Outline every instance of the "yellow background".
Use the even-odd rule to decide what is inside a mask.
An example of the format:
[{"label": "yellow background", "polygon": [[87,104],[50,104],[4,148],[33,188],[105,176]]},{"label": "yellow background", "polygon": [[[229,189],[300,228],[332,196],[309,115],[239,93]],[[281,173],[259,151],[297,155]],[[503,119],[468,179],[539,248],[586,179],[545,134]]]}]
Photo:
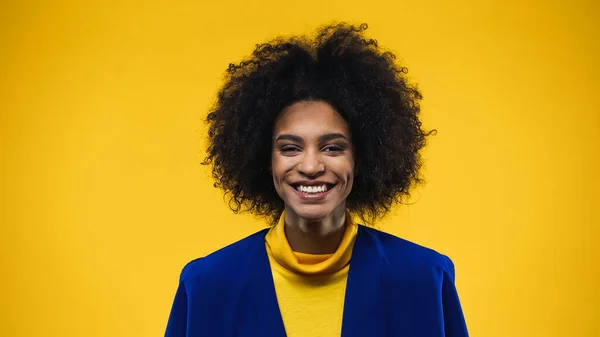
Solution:
[{"label": "yellow background", "polygon": [[3,1],[0,5],[0,223],[1,275],[0,336],[162,336],[181,268],[185,263],[262,228],[262,224],[251,216],[232,215],[213,186],[206,168],[200,166],[205,128],[201,121],[214,98],[226,66],[251,52],[255,44],[279,34],[312,32],[318,25],[334,20],[369,23],[368,35],[396,53],[424,92],[423,117],[426,127],[439,129],[425,152],[427,184],[415,192],[414,206],[400,207],[378,227],[449,255],[456,263],[457,283],[472,336],[600,336],[598,223],[600,94],[599,7],[596,1],[343,1],[310,0],[304,1]]}]

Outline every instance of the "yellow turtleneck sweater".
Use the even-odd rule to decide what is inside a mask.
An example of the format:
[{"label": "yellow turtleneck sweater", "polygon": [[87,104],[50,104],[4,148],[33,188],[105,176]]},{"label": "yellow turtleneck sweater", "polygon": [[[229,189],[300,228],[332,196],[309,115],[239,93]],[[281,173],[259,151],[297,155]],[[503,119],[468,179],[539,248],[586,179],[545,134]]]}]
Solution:
[{"label": "yellow turtleneck sweater", "polygon": [[350,259],[358,227],[352,220],[350,215],[346,213],[346,222],[344,235],[338,249],[332,254],[306,254],[292,251],[285,234],[284,224],[285,214],[282,214],[278,224],[269,230],[266,236],[266,246],[273,276],[276,294],[286,333],[288,337],[327,337],[340,336],[341,332],[344,299]]}]

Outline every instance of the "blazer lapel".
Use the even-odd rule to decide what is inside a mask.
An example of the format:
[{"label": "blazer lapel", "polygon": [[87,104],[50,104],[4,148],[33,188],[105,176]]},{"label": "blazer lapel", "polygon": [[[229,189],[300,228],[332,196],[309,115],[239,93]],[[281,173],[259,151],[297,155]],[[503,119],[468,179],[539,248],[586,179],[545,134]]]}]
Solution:
[{"label": "blazer lapel", "polygon": [[363,227],[359,227],[351,258],[345,298],[341,337],[385,336],[386,331],[386,324],[384,292],[382,290],[383,259],[376,241]]},{"label": "blazer lapel", "polygon": [[234,336],[268,336],[276,337],[285,336],[285,331],[277,300],[272,274],[265,246],[265,241],[266,229],[263,235],[255,235],[255,241],[250,244],[252,248],[248,250],[248,256],[241,257],[249,260],[247,268],[239,271],[237,276],[240,281],[241,287],[239,299],[237,303],[237,308],[232,308],[231,314],[236,314],[232,328]]},{"label": "blazer lapel", "polygon": [[[351,258],[347,283],[342,324],[341,337],[385,336],[388,320],[385,310],[389,301],[384,298],[385,288],[383,277],[385,263],[376,239],[360,225]],[[231,329],[232,336],[257,336],[282,337],[286,336],[285,329],[278,304],[271,270],[264,241],[265,231],[263,235],[256,235],[247,251],[248,255],[244,257],[248,260],[248,264],[234,275],[240,282],[239,300],[237,302],[237,308],[231,308],[231,314],[235,315]]]}]

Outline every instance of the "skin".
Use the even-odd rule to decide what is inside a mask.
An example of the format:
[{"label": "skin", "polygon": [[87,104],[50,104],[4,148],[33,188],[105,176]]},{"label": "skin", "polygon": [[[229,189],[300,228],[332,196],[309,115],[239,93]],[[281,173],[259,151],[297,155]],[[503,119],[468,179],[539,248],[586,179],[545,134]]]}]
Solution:
[{"label": "skin", "polygon": [[[292,249],[297,252],[313,254],[326,254],[335,252],[344,234],[345,214],[345,202],[352,188],[355,168],[353,150],[349,125],[329,104],[321,101],[303,101],[292,104],[281,113],[274,125],[271,167],[275,189],[285,204],[285,228],[286,236]],[[324,196],[308,199],[294,188],[299,183],[306,185],[328,183],[330,188]]]}]

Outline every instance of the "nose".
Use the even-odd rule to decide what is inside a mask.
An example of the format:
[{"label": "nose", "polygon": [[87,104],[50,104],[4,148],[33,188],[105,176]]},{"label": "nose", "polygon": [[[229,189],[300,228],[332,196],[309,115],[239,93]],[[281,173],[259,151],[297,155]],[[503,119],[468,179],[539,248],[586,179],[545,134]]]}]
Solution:
[{"label": "nose", "polygon": [[315,151],[308,151],[303,155],[302,159],[298,165],[298,171],[303,175],[311,177],[313,176],[317,176],[323,173],[325,169],[324,164],[322,164],[318,153],[313,152]]}]

